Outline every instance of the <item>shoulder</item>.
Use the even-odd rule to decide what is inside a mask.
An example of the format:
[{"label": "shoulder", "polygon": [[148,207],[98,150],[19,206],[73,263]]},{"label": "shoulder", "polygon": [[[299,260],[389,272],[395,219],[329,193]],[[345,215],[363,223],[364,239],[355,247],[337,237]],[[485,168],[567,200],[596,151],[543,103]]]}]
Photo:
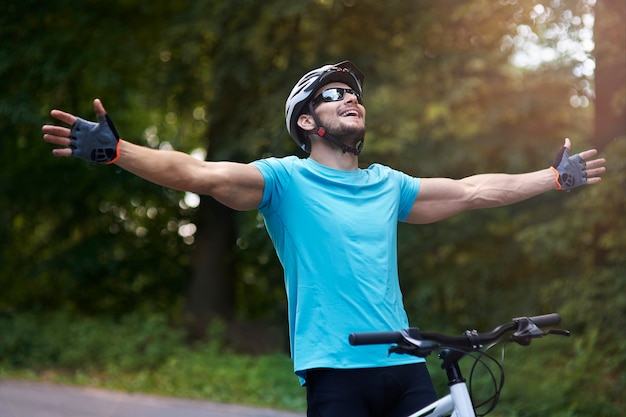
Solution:
[{"label": "shoulder", "polygon": [[382,164],[375,163],[363,170],[371,176],[375,176],[384,179],[393,181],[402,185],[407,183],[414,184],[420,184],[420,178],[412,176],[406,173]]},{"label": "shoulder", "polygon": [[270,157],[257,160],[250,163],[260,170],[264,177],[271,176],[275,176],[283,174],[288,174],[295,168],[302,165],[302,160],[296,156],[289,156],[285,157]]},{"label": "shoulder", "polygon": [[386,175],[390,175],[401,176],[412,177],[404,172],[383,164],[377,163],[373,163],[363,170],[373,173],[378,173]]}]

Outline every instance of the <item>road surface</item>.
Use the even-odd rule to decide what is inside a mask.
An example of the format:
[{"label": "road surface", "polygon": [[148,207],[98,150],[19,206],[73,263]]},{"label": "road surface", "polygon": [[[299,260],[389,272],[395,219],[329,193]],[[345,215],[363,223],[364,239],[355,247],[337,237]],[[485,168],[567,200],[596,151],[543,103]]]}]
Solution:
[{"label": "road surface", "polygon": [[237,417],[303,417],[304,414],[293,413],[259,408],[214,403],[202,401],[162,397],[140,394],[132,394],[91,388],[73,387],[44,383],[0,379],[0,417],[216,417],[220,416]]}]

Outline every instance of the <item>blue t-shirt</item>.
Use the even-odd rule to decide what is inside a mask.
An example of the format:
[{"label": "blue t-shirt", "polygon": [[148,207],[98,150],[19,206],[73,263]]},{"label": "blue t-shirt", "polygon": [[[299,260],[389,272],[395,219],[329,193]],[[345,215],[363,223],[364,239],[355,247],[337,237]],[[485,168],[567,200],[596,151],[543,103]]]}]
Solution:
[{"label": "blue t-shirt", "polygon": [[400,330],[408,327],[408,319],[403,305],[397,270],[397,223],[406,219],[419,191],[420,180],[379,164],[353,171],[343,171],[326,167],[312,160],[293,157],[269,158],[253,162],[265,179],[263,198],[259,207],[283,268],[288,301],[291,351],[295,371],[303,383],[307,368],[367,368],[419,362],[423,359],[402,355],[387,356],[388,345],[352,347],[348,342],[349,333],[356,332]]}]

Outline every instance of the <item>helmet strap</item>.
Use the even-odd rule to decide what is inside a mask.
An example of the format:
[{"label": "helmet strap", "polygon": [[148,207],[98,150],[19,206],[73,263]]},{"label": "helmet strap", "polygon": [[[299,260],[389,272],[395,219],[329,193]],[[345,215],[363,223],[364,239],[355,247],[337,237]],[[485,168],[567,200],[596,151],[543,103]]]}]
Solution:
[{"label": "helmet strap", "polygon": [[356,147],[350,146],[338,140],[330,134],[327,131],[321,124],[318,117],[316,113],[312,101],[309,104],[309,109],[317,127],[310,131],[310,133],[313,133],[327,140],[331,143],[338,147],[345,153],[349,152],[357,156],[361,153],[363,146],[364,142],[364,138],[361,138],[357,143]]}]

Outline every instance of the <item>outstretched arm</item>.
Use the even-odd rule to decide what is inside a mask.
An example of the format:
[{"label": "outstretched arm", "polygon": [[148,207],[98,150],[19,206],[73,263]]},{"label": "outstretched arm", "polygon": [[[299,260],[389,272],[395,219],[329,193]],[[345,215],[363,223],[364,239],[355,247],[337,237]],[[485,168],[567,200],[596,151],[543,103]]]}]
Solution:
[{"label": "outstretched arm", "polygon": [[[251,165],[231,162],[214,162],[200,161],[182,152],[157,150],[133,144],[122,139],[106,149],[114,149],[115,154],[99,162],[114,163],[126,170],[154,183],[170,188],[198,193],[211,196],[227,206],[237,210],[249,210],[257,208],[261,201],[264,185],[263,177],[256,167]],[[76,135],[75,129],[52,125],[44,125],[42,129],[45,141],[62,147],[52,150],[55,156],[77,156]],[[73,127],[79,119],[74,115],[53,109],[51,116]],[[97,117],[104,123],[106,112],[100,100],[96,99],[93,106]],[[81,138],[81,140],[88,140],[92,138]]]},{"label": "outstretched arm", "polygon": [[[415,201],[411,212],[406,221],[410,223],[422,224],[429,223],[444,219],[467,210],[502,206],[511,204],[525,200],[548,191],[567,188],[563,183],[568,179],[568,174],[562,172],[562,165],[559,160],[554,163],[552,167],[535,172],[520,174],[483,174],[472,176],[458,180],[443,178],[422,178],[419,194]],[[574,161],[580,161],[580,177],[585,184],[595,184],[601,181],[600,175],[605,172],[604,159],[597,159],[587,162],[583,161],[596,155],[598,151],[591,149],[572,157]],[[559,158],[569,159],[570,140],[566,138],[564,147],[565,153],[559,152]]]}]

